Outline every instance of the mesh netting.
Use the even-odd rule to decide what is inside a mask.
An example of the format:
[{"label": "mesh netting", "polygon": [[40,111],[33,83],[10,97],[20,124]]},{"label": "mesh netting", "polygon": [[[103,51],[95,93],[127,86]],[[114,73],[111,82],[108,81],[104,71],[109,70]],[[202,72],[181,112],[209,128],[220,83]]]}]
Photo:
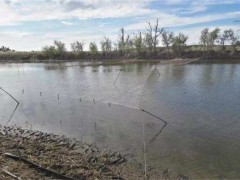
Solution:
[{"label": "mesh netting", "polygon": [[[226,107],[223,103],[218,109],[226,113],[213,116],[210,111],[216,111],[213,107],[206,105],[211,103],[218,106],[217,101],[220,96],[214,87],[213,81],[221,81],[221,74],[208,75],[213,69],[205,67],[204,77],[195,75],[203,72],[197,68],[191,70],[192,66],[162,66],[154,67],[150,65],[138,66],[133,65],[129,66],[100,67],[88,66],[59,67],[49,64],[41,68],[31,67],[31,71],[27,69],[9,73],[7,77],[17,76],[19,82],[11,85],[11,79],[4,81],[2,87],[8,92],[0,91],[0,112],[1,124],[13,125],[74,137],[95,144],[100,147],[135,155],[136,159],[144,165],[146,178],[148,173],[146,168],[150,165],[160,171],[170,170],[174,177],[180,174],[186,174],[190,177],[216,177],[227,172],[228,177],[236,177],[239,158],[239,125],[234,123],[238,116],[236,109],[238,104],[237,99],[228,94],[228,100],[235,103],[236,107],[232,107],[225,111]],[[224,121],[220,119],[230,119],[227,115],[236,111],[236,118],[228,121]],[[14,96],[20,103],[15,113],[16,102],[9,94]],[[203,83],[207,90],[200,89]],[[206,90],[210,95],[202,96]],[[232,167],[232,174],[228,171],[228,167]],[[223,84],[231,81],[222,81]],[[13,111],[15,115],[11,118]]]}]

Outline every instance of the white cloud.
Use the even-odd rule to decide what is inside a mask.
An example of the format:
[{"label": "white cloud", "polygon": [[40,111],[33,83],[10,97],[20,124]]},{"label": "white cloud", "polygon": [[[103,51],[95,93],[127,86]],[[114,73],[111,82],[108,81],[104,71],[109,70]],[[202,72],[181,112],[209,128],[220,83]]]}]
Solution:
[{"label": "white cloud", "polygon": [[199,5],[201,4],[197,5],[193,5],[189,8],[180,9],[179,12],[180,10],[182,14],[191,14],[205,11],[206,9],[207,11],[207,6],[203,4]]},{"label": "white cloud", "polygon": [[69,26],[74,25],[74,23],[67,21],[61,21],[62,24]]},{"label": "white cloud", "polygon": [[[171,27],[176,26],[189,25],[194,24],[207,22],[225,19],[234,18],[240,17],[240,11],[238,12],[234,12],[221,14],[200,16],[185,17],[181,17],[171,14],[156,12],[152,15],[150,22],[154,23],[154,20],[155,22],[157,18],[159,19],[159,23],[161,27]],[[140,22],[127,26],[126,29],[130,30],[134,30],[145,29],[147,25],[146,22],[147,21],[142,20],[144,21]]]},{"label": "white cloud", "polygon": [[[61,20],[63,24],[67,25],[71,25],[71,22],[67,20],[74,18],[79,19],[104,18],[136,17],[142,16],[141,17],[151,18],[159,18],[163,25],[164,26],[184,25],[193,23],[202,22],[207,22],[207,21],[223,19],[232,17],[236,17],[237,15],[226,14],[226,16],[222,14],[213,15],[209,16],[193,17],[186,17],[182,16],[180,17],[173,13],[161,11],[162,10],[151,9],[148,5],[154,0],[47,0],[43,1],[31,0],[10,0],[6,1],[0,1],[0,16],[5,18],[0,18],[0,25],[4,26],[9,25],[20,23],[26,21],[57,20]],[[219,4],[224,4],[236,2],[240,2],[240,0],[217,0],[204,0],[200,1],[184,0],[169,0],[167,1],[163,1],[163,3],[171,4],[188,3],[188,7],[177,9],[183,14],[189,14],[198,12],[206,10],[208,5]],[[143,25],[143,23],[136,23],[129,27],[130,29],[134,29],[134,27],[138,27]]]},{"label": "white cloud", "polygon": [[[181,8],[177,10],[182,12],[182,17],[172,11],[164,10],[149,7],[150,3],[156,0],[0,0],[0,26],[17,25],[25,22],[51,20],[57,20],[63,24],[66,25],[63,33],[60,28],[54,31],[54,26],[49,28],[47,26],[48,31],[39,33],[37,32],[23,32],[17,29],[13,31],[0,31],[0,39],[1,45],[5,45],[17,50],[40,50],[43,45],[52,43],[55,39],[60,40],[66,43],[68,48],[70,43],[76,40],[85,40],[87,44],[92,41],[99,42],[104,35],[110,35],[111,39],[116,40],[118,31],[117,28],[116,30],[118,18],[125,17],[129,17],[136,22],[126,27],[125,25],[126,30],[132,30],[136,31],[141,29],[145,29],[147,25],[146,21],[154,22],[158,18],[161,27],[168,27],[188,25],[199,23],[203,23],[218,20],[240,17],[240,11],[228,13],[209,14],[198,16],[188,16],[192,13],[204,11],[210,5],[232,3],[240,2],[240,0],[204,0],[200,1],[186,0],[164,0],[161,2],[175,8],[178,4],[187,2],[188,4],[185,9]],[[92,19],[96,18],[111,18],[116,20],[113,26],[110,21],[102,22],[91,32],[85,30],[90,28],[83,27],[88,23],[81,25],[77,32],[73,32],[73,30],[69,30],[80,22],[76,20]],[[189,43],[197,43],[202,28],[192,28],[187,30],[183,30],[184,33],[188,34],[190,38]],[[25,25],[23,29],[28,29]],[[93,27],[93,23],[89,25]]]},{"label": "white cloud", "polygon": [[18,16],[14,13],[13,13],[11,9],[4,1],[0,1],[0,17],[1,15],[0,21],[0,25],[12,25],[17,24],[18,20],[17,22]]},{"label": "white cloud", "polygon": [[146,15],[151,13],[150,9],[146,8],[147,3],[151,1],[147,0],[130,1],[122,0],[124,1],[96,0],[84,0],[80,1],[74,0],[47,0],[43,1],[23,0],[11,0],[9,4],[4,1],[0,1],[0,16],[5,18],[1,18],[0,25],[5,25],[25,21],[55,20],[64,20],[74,18],[82,19],[97,18],[105,18],[124,17],[142,15]]},{"label": "white cloud", "polygon": [[174,10],[182,14],[191,14],[195,13],[202,12],[206,11],[208,7],[214,5],[226,4],[240,3],[240,0],[198,0],[200,1],[192,0],[167,0],[166,3],[166,4],[170,5],[174,5],[175,6],[180,4],[183,3],[186,5],[185,7],[177,8]]}]

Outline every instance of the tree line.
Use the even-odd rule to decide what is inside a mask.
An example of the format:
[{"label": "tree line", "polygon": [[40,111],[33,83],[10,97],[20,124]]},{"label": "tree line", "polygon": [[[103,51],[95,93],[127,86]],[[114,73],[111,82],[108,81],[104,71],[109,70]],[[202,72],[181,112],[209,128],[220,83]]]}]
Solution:
[{"label": "tree line", "polygon": [[[84,41],[76,41],[71,44],[71,51],[67,51],[66,46],[63,42],[55,40],[51,46],[43,46],[39,59],[86,59],[109,58],[166,58],[168,59],[176,57],[183,57],[192,55],[195,56],[207,56],[213,53],[222,53],[229,52],[233,54],[237,52],[237,47],[240,46],[239,38],[236,32],[231,29],[225,30],[223,32],[218,28],[213,29],[212,31],[208,28],[204,28],[201,32],[201,34],[198,45],[194,45],[188,46],[187,43],[189,39],[188,35],[181,33],[176,34],[163,28],[159,27],[158,18],[154,24],[147,22],[147,27],[145,31],[131,34],[127,34],[124,28],[121,28],[116,42],[113,42],[109,37],[105,36],[103,38],[100,42],[100,51],[96,43],[97,42],[91,42],[87,45]],[[4,52],[11,51],[10,49],[3,46],[0,50]],[[161,39],[163,47],[158,46]],[[89,51],[83,51],[88,46]]]},{"label": "tree line", "polygon": [[[144,57],[150,57],[154,58],[159,56],[159,54],[164,54],[167,58],[178,57],[182,57],[187,50],[189,53],[189,46],[187,46],[188,36],[182,33],[175,34],[174,32],[171,32],[159,27],[159,23],[157,18],[155,25],[148,22],[147,23],[148,26],[145,32],[140,32],[132,34],[131,35],[127,34],[124,28],[121,28],[118,37],[117,42],[114,43],[110,38],[106,36],[101,40],[100,45],[100,51],[98,50],[98,46],[94,41],[89,44],[88,52],[90,57],[93,58],[97,57],[100,54],[105,57],[116,55],[119,57]],[[231,47],[230,49],[232,53],[235,53],[239,44],[239,38],[236,33],[231,29],[226,30],[222,32],[218,27],[211,31],[210,32],[209,28],[205,28],[201,31],[201,35],[199,40],[198,51],[202,52],[206,55],[213,51],[217,51],[213,48],[217,45],[220,45],[221,49],[219,51],[225,51],[227,45]],[[65,44],[59,41],[54,41],[54,45],[48,46],[43,47],[43,52],[47,54],[51,58],[57,57],[62,58],[66,50]],[[76,41],[71,44],[71,50],[75,55],[75,56],[80,58],[84,52],[84,48],[86,43],[82,41]],[[160,36],[164,48],[159,46]]]}]

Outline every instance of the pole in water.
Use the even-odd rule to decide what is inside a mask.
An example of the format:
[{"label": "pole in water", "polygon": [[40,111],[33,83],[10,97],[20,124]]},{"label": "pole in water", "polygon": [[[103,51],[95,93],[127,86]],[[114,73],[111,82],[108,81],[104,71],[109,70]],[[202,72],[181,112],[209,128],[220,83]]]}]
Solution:
[{"label": "pole in water", "polygon": [[58,93],[58,99],[59,101],[59,97],[60,97]]},{"label": "pole in water", "polygon": [[6,125],[10,122],[18,107],[20,103],[19,102],[16,98],[15,98],[8,92],[1,87],[0,86],[0,90],[1,90],[11,97],[17,104],[10,117],[7,123],[6,124]]},{"label": "pole in water", "polygon": [[96,131],[96,122],[94,122],[94,125]]},{"label": "pole in water", "polygon": [[93,101],[95,105],[95,101],[93,97]]},{"label": "pole in water", "polygon": [[40,92],[40,96],[42,96],[42,92]]},{"label": "pole in water", "polygon": [[24,94],[24,89],[22,89],[22,94]]},{"label": "pole in water", "polygon": [[80,103],[81,101],[81,96],[80,98]]}]

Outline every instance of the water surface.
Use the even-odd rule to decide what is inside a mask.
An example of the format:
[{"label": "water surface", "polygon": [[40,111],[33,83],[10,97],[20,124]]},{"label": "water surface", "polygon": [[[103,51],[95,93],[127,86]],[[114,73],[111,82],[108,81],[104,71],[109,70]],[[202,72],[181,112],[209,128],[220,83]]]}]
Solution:
[{"label": "water surface", "polygon": [[[144,87],[145,82],[151,71],[152,64],[144,63],[104,66],[83,66],[77,63],[65,63],[61,64],[0,64],[0,86],[12,94],[21,103],[10,122],[8,120],[16,104],[6,93],[0,92],[0,124],[16,125],[29,128],[75,137],[98,145],[103,148],[108,148],[126,153],[133,153],[142,162],[143,139],[146,143],[147,157],[147,164],[151,165],[161,171],[167,168],[177,174],[184,174],[190,177],[208,178],[240,178],[240,150],[240,110],[240,65],[236,64],[191,64],[182,66],[166,65],[157,66],[160,75],[154,71]],[[138,110],[139,106],[165,120],[168,124],[159,135],[159,131],[164,124],[162,121]]]}]

